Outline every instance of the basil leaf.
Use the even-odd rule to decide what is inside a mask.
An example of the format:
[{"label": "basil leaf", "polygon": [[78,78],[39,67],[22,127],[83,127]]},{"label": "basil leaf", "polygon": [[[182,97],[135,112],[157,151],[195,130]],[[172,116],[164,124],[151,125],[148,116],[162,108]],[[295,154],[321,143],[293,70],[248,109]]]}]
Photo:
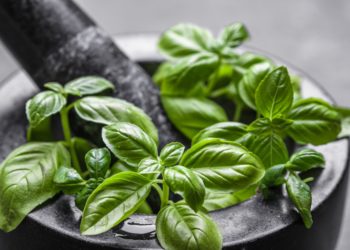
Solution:
[{"label": "basil leaf", "polygon": [[190,249],[207,250],[209,246],[211,250],[220,250],[222,247],[222,237],[218,228],[214,221],[207,215],[200,211],[196,213],[188,206],[182,203],[175,203],[177,204],[172,204],[162,209],[157,216],[156,225],[156,231],[157,237],[162,247],[169,250],[192,250]]},{"label": "basil leaf", "polygon": [[85,181],[84,180],[76,170],[70,167],[62,166],[60,167],[59,167],[54,176],[54,177],[53,181],[55,185],[65,191],[68,190],[68,191],[72,191],[73,189],[73,194],[76,189],[80,190],[84,185]]},{"label": "basil leaf", "polygon": [[263,176],[265,171],[262,163],[258,157],[239,144],[232,142],[224,141],[217,139],[210,139],[199,142],[186,151],[180,163],[182,165],[192,169],[203,181],[206,187],[214,190],[227,192],[240,190],[258,182]]},{"label": "basil leaf", "polygon": [[100,148],[96,149],[92,149],[85,155],[85,159],[86,165],[91,177],[96,178],[100,177],[104,178],[105,177],[110,165],[111,161],[111,156],[109,150],[106,148]]},{"label": "basil leaf", "polygon": [[179,24],[164,32],[160,39],[158,45],[158,47],[161,53],[170,58],[180,58],[189,56],[197,53],[210,51],[212,46],[215,42],[214,38],[211,33],[207,30],[191,24]]},{"label": "basil leaf", "polygon": [[285,184],[285,178],[286,172],[287,172],[284,164],[281,164],[273,166],[272,167],[266,170],[265,175],[261,183],[267,187],[281,186],[284,182]]},{"label": "basil leaf", "polygon": [[305,183],[301,180],[299,176],[293,173],[290,173],[286,184],[288,195],[291,200],[296,207],[300,214],[302,218],[306,228],[311,228],[311,227],[313,223],[311,212],[312,198],[310,187]]},{"label": "basil leaf", "polygon": [[108,80],[101,77],[91,76],[84,76],[86,77],[81,77],[73,80],[67,83],[64,88],[65,92],[69,94],[81,96],[98,94],[109,89],[110,90],[114,90],[114,85],[109,81]]},{"label": "basil leaf", "polygon": [[188,205],[196,212],[200,209],[204,201],[205,193],[205,187],[202,181],[192,170],[182,166],[174,166],[176,167],[166,168],[163,177],[165,181],[169,186],[172,191],[176,193],[181,195],[185,200]]},{"label": "basil leaf", "polygon": [[293,120],[281,118],[275,118],[271,120],[267,118],[259,118],[252,123],[248,126],[247,131],[257,134],[270,133],[276,133],[281,135],[284,134],[285,129],[289,127],[293,122]]},{"label": "basil leaf", "polygon": [[38,126],[44,119],[50,116],[59,112],[66,104],[66,98],[62,94],[51,91],[43,91],[34,96],[33,98],[27,101],[26,106],[26,114],[31,126],[34,127]]},{"label": "basil leaf", "polygon": [[223,45],[221,46],[225,46],[233,48],[238,46],[243,43],[243,42],[249,38],[249,34],[248,31],[245,26],[241,23],[236,23],[225,27],[224,29],[219,36],[219,42]]},{"label": "basil leaf", "polygon": [[70,166],[70,156],[67,150],[59,143],[43,143],[39,142],[25,144],[16,149],[11,153],[7,157],[0,167],[0,227],[3,231],[8,232],[15,229],[29,212],[30,212],[36,207],[55,195],[59,191],[54,185],[53,180],[56,170],[61,166]]},{"label": "basil leaf", "polygon": [[297,142],[303,144],[310,143],[314,145],[319,145],[324,144],[336,139],[341,129],[340,123],[341,123],[340,117],[337,111],[331,106],[326,102],[320,99],[314,98],[309,98],[302,100],[298,101],[294,104],[292,109],[288,117],[294,121],[293,123],[287,130],[288,135],[293,138]]},{"label": "basil leaf", "polygon": [[338,138],[344,137],[348,137],[350,134],[350,109],[345,107],[334,107],[336,111],[337,111],[341,118],[341,131],[338,135]]},{"label": "basil leaf", "polygon": [[164,146],[160,153],[160,158],[163,165],[168,166],[173,166],[177,164],[180,160],[184,152],[185,148],[186,147],[182,144],[178,142],[172,142]]},{"label": "basil leaf", "polygon": [[256,54],[251,52],[245,52],[239,56],[237,62],[234,63],[246,69],[247,69],[251,68],[253,65],[263,63],[269,63],[270,65],[274,65],[273,64],[270,59],[267,58],[261,55]]},{"label": "basil leaf", "polygon": [[205,128],[197,133],[192,139],[192,145],[193,145],[205,139],[214,139],[214,138],[227,140],[230,141],[234,141],[241,137],[247,133],[246,129],[247,127],[245,124],[237,122],[221,122]]},{"label": "basil leaf", "polygon": [[[122,172],[127,171],[137,172],[138,168],[132,167],[121,161],[118,161],[114,163],[111,168],[111,172],[110,176],[111,176],[118,173]],[[141,162],[138,164],[141,164],[142,160]]]},{"label": "basil leaf", "polygon": [[196,98],[192,97],[188,98],[184,97],[170,97],[162,96],[162,103],[169,118],[174,125],[178,129],[186,136],[190,139],[201,130],[209,126],[219,122],[227,121],[227,117],[225,112],[219,105],[212,101],[208,99],[204,98]]},{"label": "basil leaf", "polygon": [[106,126],[102,129],[102,137],[104,142],[114,155],[122,161],[129,165],[136,168],[141,160],[148,157],[157,158],[157,146],[153,139],[145,133],[142,129],[137,126],[130,123],[122,122],[118,122],[118,123]]},{"label": "basil leaf", "polygon": [[252,66],[245,72],[241,81],[239,82],[238,87],[239,94],[241,98],[246,105],[252,109],[256,110],[256,102],[255,98],[256,90],[260,83],[268,73],[272,70],[273,66],[271,63],[267,62],[262,62],[264,63],[259,63]]},{"label": "basil leaf", "polygon": [[78,160],[80,166],[85,166],[85,156],[89,150],[90,151],[93,147],[93,144],[83,138],[77,137],[73,137],[71,140],[71,144],[77,156]]},{"label": "basil leaf", "polygon": [[205,199],[203,204],[203,208],[208,212],[226,208],[243,202],[249,199],[256,194],[257,185],[253,185],[249,187],[236,192],[231,193],[223,192],[216,192],[206,191],[206,194]]},{"label": "basil leaf", "polygon": [[293,154],[291,158],[286,165],[286,168],[290,170],[297,171],[307,171],[313,168],[317,167],[321,167],[325,164],[325,160],[322,154],[312,149],[303,149]]},{"label": "basil leaf", "polygon": [[80,229],[83,235],[96,235],[105,232],[114,227],[134,213],[145,201],[151,190],[152,182],[138,173],[132,172],[122,172],[107,179],[91,194],[85,206],[82,218]]},{"label": "basil leaf", "polygon": [[52,127],[51,117],[47,117],[42,121],[35,127],[32,127],[30,124],[27,130],[27,142],[47,142],[54,141],[54,136],[52,132],[51,125]]},{"label": "basil leaf", "polygon": [[147,175],[148,178],[152,179],[156,179],[164,168],[158,159],[150,158],[146,158],[141,161],[140,162],[138,166],[138,173],[139,173],[143,175]]},{"label": "basil leaf", "polygon": [[50,83],[46,83],[45,82],[44,87],[55,92],[60,93],[64,93],[64,89],[62,85],[56,82],[48,82]]},{"label": "basil leaf", "polygon": [[93,192],[104,180],[103,178],[97,178],[99,179],[91,178],[87,181],[87,182],[84,188],[79,191],[81,192],[78,192],[75,199],[75,203],[78,208],[82,211],[83,211],[87,201],[90,196]]},{"label": "basil leaf", "polygon": [[284,67],[278,67],[267,75],[261,82],[256,90],[255,96],[256,104],[257,111],[265,117],[272,120],[274,118],[279,115],[283,115],[287,114],[290,110],[293,102],[293,88],[291,84],[289,75],[287,69]]},{"label": "basil leaf", "polygon": [[270,168],[272,166],[279,164],[286,163],[289,159],[288,155],[288,151],[284,142],[280,135],[275,133],[253,134],[250,133],[243,137],[237,141],[247,148],[256,155],[260,157],[260,158],[264,164],[266,169]]},{"label": "basil leaf", "polygon": [[86,97],[75,103],[74,107],[79,117],[87,121],[101,124],[108,125],[113,124],[119,122],[127,122],[135,124],[143,130],[152,137],[155,142],[158,142],[158,133],[156,128],[149,116],[142,111],[142,110],[130,103],[116,98],[108,97]]}]

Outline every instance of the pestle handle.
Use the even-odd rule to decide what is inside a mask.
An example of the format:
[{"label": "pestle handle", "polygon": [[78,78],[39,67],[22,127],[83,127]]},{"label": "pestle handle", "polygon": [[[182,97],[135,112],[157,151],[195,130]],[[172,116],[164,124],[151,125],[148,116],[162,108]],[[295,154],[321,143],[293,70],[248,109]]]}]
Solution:
[{"label": "pestle handle", "polygon": [[81,76],[90,75],[98,75],[106,78],[115,84],[117,91],[115,96],[130,102],[144,110],[152,119],[159,131],[161,145],[174,140],[183,141],[183,138],[168,120],[160,104],[159,92],[148,75],[135,63],[130,60],[115,44],[111,38],[101,29],[71,0],[0,0],[0,37],[21,65],[40,88],[46,82],[54,81],[64,83]]}]

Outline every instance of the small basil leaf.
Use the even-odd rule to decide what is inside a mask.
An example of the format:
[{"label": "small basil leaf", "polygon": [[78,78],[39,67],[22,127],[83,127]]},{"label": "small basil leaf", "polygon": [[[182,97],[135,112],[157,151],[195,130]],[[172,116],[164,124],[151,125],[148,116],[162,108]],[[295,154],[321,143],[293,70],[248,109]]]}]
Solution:
[{"label": "small basil leaf", "polygon": [[180,163],[182,165],[192,169],[203,181],[206,187],[214,190],[227,192],[240,190],[258,182],[258,181],[262,179],[265,171],[262,163],[258,157],[239,144],[232,142],[225,141],[217,139],[207,139],[196,144],[186,151]]},{"label": "small basil leaf", "polygon": [[176,128],[180,130],[183,134],[189,138],[191,138],[201,130],[207,127],[216,123],[221,122],[227,121],[227,117],[225,112],[219,105],[212,101],[208,99],[204,98],[196,98],[192,97],[188,98],[178,97],[170,97],[162,96],[162,103],[169,118]]},{"label": "small basil leaf", "polygon": [[66,98],[62,94],[51,91],[43,91],[34,96],[33,98],[27,101],[26,106],[26,114],[31,126],[34,127],[38,126],[43,120],[50,116],[59,112],[66,104]]},{"label": "small basil leaf", "polygon": [[159,175],[163,169],[163,167],[161,163],[160,163],[158,159],[150,158],[146,158],[141,161],[140,162],[138,166],[138,173],[142,174],[151,179],[156,179]]},{"label": "small basil leaf", "polygon": [[214,139],[214,138],[227,140],[230,141],[234,141],[241,137],[247,133],[246,129],[247,127],[245,124],[236,122],[221,122],[205,128],[197,133],[192,139],[192,145],[193,145],[205,139]]},{"label": "small basil leaf", "polygon": [[164,32],[160,39],[158,45],[158,47],[161,53],[170,58],[180,58],[189,56],[197,53],[210,51],[212,46],[215,42],[214,38],[211,33],[207,30],[191,24],[179,24]]},{"label": "small basil leaf", "polygon": [[205,200],[203,204],[203,208],[208,212],[226,208],[234,205],[238,204],[247,200],[256,194],[257,185],[253,185],[249,187],[236,192],[231,193],[223,192],[216,192],[206,191],[206,193]]},{"label": "small basil leaf", "polygon": [[267,169],[264,177],[261,183],[267,187],[270,187],[279,186],[286,182],[285,181],[286,169],[284,164],[280,164],[278,165],[272,166],[271,168]]},{"label": "small basil leaf", "polygon": [[219,36],[219,41],[223,46],[227,46],[233,48],[238,46],[243,43],[243,42],[249,38],[249,34],[248,31],[245,26],[241,23],[236,23],[225,27],[224,29]]},{"label": "small basil leaf", "polygon": [[85,166],[85,156],[89,150],[90,151],[93,147],[94,145],[90,142],[86,140],[83,138],[77,137],[73,137],[71,140],[71,144],[78,159],[79,165],[81,166]]},{"label": "small basil leaf", "polygon": [[148,157],[157,158],[157,146],[153,139],[145,133],[142,129],[137,126],[130,123],[122,122],[106,126],[102,129],[102,137],[104,142],[114,155],[122,161],[129,165],[136,168],[141,160]]},{"label": "small basil leaf", "polygon": [[108,125],[119,122],[127,122],[132,123],[138,126],[148,134],[152,137],[155,142],[158,142],[158,133],[156,128],[149,116],[142,111],[142,110],[130,103],[116,98],[106,97],[86,97],[75,103],[74,107],[79,117],[87,121],[101,124]]},{"label": "small basil leaf", "polygon": [[177,204],[172,204],[162,209],[159,213],[156,220],[156,232],[158,240],[163,248],[171,250],[190,250],[194,249],[203,250],[207,250],[209,246],[211,250],[220,250],[222,247],[222,236],[215,222],[207,215],[200,211],[196,213],[188,206],[183,203],[175,203]]},{"label": "small basil leaf", "polygon": [[56,170],[61,166],[70,166],[70,156],[68,152],[61,143],[45,143],[40,142],[24,144],[10,153],[1,165],[0,170],[0,227],[3,231],[8,232],[15,229],[29,212],[30,212],[36,207],[55,195],[59,190],[53,183]]},{"label": "small basil leaf", "polygon": [[205,187],[202,181],[192,170],[182,166],[174,166],[176,167],[166,168],[163,177],[165,181],[169,186],[172,191],[176,193],[181,195],[185,200],[188,205],[196,212],[200,209],[204,201],[205,193]]},{"label": "small basil leaf", "polygon": [[54,136],[52,132],[52,122],[51,117],[47,117],[42,121],[35,127],[32,127],[30,124],[27,131],[27,142],[47,142],[54,141]]},{"label": "small basil leaf", "polygon": [[83,211],[87,201],[90,196],[95,189],[102,183],[104,179],[102,178],[94,179],[96,178],[92,178],[90,179],[89,179],[83,189],[80,190],[80,192],[78,192],[75,198],[75,203],[78,208],[82,211]]},{"label": "small basil leaf", "polygon": [[238,140],[238,142],[242,144],[252,152],[259,156],[264,164],[266,169],[270,168],[270,167],[278,164],[282,164],[287,162],[289,158],[288,155],[288,151],[285,144],[283,140],[279,135],[275,133],[253,134],[250,133]]},{"label": "small basil leaf", "polygon": [[61,190],[65,192],[63,193],[69,194],[73,194],[77,192],[83,188],[84,187],[85,181],[75,169],[68,167],[62,166],[57,170],[53,180],[54,184]]},{"label": "small basil leaf", "polygon": [[62,85],[56,82],[48,82],[50,83],[46,83],[45,82],[44,87],[55,92],[60,93],[64,93],[64,89]]},{"label": "small basil leaf", "polygon": [[259,63],[252,66],[245,72],[242,79],[239,83],[238,86],[239,94],[241,98],[246,105],[252,109],[256,110],[255,98],[256,90],[260,83],[268,73],[272,70],[273,66],[271,63],[267,62],[262,62],[264,63]]},{"label": "small basil leaf", "polygon": [[312,149],[303,149],[293,154],[291,158],[286,165],[286,166],[289,170],[300,171],[307,171],[313,168],[319,167],[323,167],[324,163],[325,165],[325,160],[322,154]]},{"label": "small basil leaf", "polygon": [[279,115],[283,115],[287,114],[290,110],[293,102],[293,90],[288,72],[285,67],[278,67],[267,75],[261,82],[257,88],[255,93],[256,107],[258,112],[267,118],[272,119]]},{"label": "small basil leaf", "polygon": [[308,98],[303,100],[298,101],[294,104],[292,109],[288,117],[294,121],[293,123],[287,130],[288,135],[292,137],[296,142],[303,144],[310,143],[314,145],[319,145],[324,144],[336,139],[341,129],[341,120],[339,115],[337,111],[331,106],[326,102],[320,99],[314,98]]},{"label": "small basil leaf", "polygon": [[91,177],[96,178],[100,177],[104,178],[105,177],[110,165],[111,161],[111,156],[109,150],[106,148],[100,148],[96,149],[93,149],[88,152],[85,156],[85,161],[86,165]]},{"label": "small basil leaf", "polygon": [[103,78],[94,76],[84,76],[86,77],[81,77],[73,80],[67,83],[64,88],[66,93],[79,96],[92,95],[100,93],[109,89],[112,90],[115,88],[113,84],[107,80]]},{"label": "small basil leaf", "polygon": [[302,218],[306,228],[311,228],[313,222],[311,213],[312,197],[310,188],[306,183],[301,180],[299,176],[293,173],[290,173],[289,177],[288,177],[286,185],[288,194],[289,197],[299,212]]},{"label": "small basil leaf", "polygon": [[160,153],[160,157],[161,161],[164,166],[173,166],[177,164],[180,160],[184,152],[185,148],[186,147],[182,144],[178,142],[173,142],[164,146]]},{"label": "small basil leaf", "polygon": [[114,227],[134,213],[145,201],[150,192],[152,184],[150,180],[135,172],[123,172],[112,176],[105,180],[90,196],[85,206],[82,218],[80,229],[83,235],[96,235],[105,232]]}]

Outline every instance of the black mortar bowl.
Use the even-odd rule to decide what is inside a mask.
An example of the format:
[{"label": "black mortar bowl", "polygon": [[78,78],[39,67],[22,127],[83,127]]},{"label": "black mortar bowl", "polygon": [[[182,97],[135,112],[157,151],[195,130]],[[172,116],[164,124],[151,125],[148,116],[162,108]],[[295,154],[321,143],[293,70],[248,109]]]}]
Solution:
[{"label": "black mortar bowl", "polygon": [[[325,155],[326,165],[323,170],[314,171],[315,180],[312,184],[313,201],[312,210],[314,218],[314,226],[309,230],[305,228],[298,214],[288,199],[284,191],[277,192],[274,199],[266,201],[258,194],[249,200],[237,205],[210,213],[223,234],[224,249],[245,250],[331,250],[335,248],[341,226],[346,196],[348,177],[349,138],[343,138],[325,145],[313,147]],[[0,250],[49,250],[136,249],[157,249],[161,248],[155,236],[155,216],[135,214],[128,219],[117,228],[98,236],[90,237],[80,235],[79,228],[81,213],[75,206],[73,198],[65,195],[58,195],[30,213],[18,228],[10,233],[0,232]],[[5,79],[0,90],[0,155],[1,161],[15,148],[25,142],[25,134],[27,123],[25,116],[24,107],[25,101],[38,91],[36,85],[20,70]],[[153,69],[162,59],[156,52],[156,35],[129,35],[116,37],[116,42],[127,55],[149,71]],[[333,102],[327,93],[312,79],[294,67],[269,55],[279,64],[287,65],[291,72],[300,76],[302,80],[302,93],[304,97],[314,96]],[[253,49],[245,49],[251,51],[260,52]]]}]

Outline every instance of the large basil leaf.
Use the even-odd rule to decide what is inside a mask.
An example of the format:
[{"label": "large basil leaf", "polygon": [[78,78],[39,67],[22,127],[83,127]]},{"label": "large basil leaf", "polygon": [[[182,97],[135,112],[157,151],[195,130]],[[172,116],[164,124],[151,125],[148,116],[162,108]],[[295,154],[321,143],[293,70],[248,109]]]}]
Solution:
[{"label": "large basil leaf", "polygon": [[317,167],[321,167],[325,164],[325,160],[322,154],[312,149],[310,149],[306,148],[306,149],[299,150],[299,151],[293,154],[291,158],[286,165],[286,168],[296,171],[307,171],[313,168]]},{"label": "large basil leaf", "polygon": [[91,177],[96,178],[100,177],[104,178],[105,177],[110,165],[111,161],[111,156],[109,150],[106,148],[96,148],[98,149],[93,149],[88,152],[85,156],[85,160],[87,168]]},{"label": "large basil leaf", "polygon": [[152,184],[150,180],[135,172],[122,172],[107,179],[91,194],[85,206],[82,218],[80,230],[85,235],[96,235],[107,231],[117,225],[135,212],[145,201],[150,192]]},{"label": "large basil leaf", "polygon": [[252,196],[256,194],[257,185],[253,185],[249,187],[236,192],[231,193],[223,192],[212,192],[208,191],[206,192],[206,196],[203,204],[203,208],[208,212],[226,208],[240,203],[245,201],[252,197]]},{"label": "large basil leaf", "polygon": [[255,98],[256,90],[260,83],[268,73],[272,70],[273,66],[272,64],[268,62],[264,62],[262,63],[256,64],[249,68],[244,74],[242,79],[239,83],[238,86],[239,94],[241,98],[246,105],[252,109],[256,110]]},{"label": "large basil leaf", "polygon": [[286,163],[289,159],[288,155],[288,151],[286,147],[285,143],[281,137],[281,136],[275,133],[265,133],[256,135],[251,133],[238,140],[238,142],[242,144],[252,152],[259,156],[264,164],[266,169],[270,168],[272,166],[279,164]]},{"label": "large basil leaf", "polygon": [[197,53],[210,51],[212,46],[215,41],[211,33],[207,30],[191,24],[179,24],[164,32],[160,38],[158,45],[160,52],[168,57],[173,58],[179,58],[189,56]]},{"label": "large basil leaf", "polygon": [[301,100],[295,103],[289,115],[290,120],[291,119],[295,121],[293,123],[287,130],[288,135],[292,137],[296,142],[303,144],[310,143],[316,145],[324,144],[333,140],[336,139],[341,129],[341,120],[339,115],[337,111],[331,106],[326,102],[320,99],[312,98],[307,99]]},{"label": "large basil leaf", "polygon": [[137,167],[139,163],[142,159],[150,157],[157,158],[157,146],[153,139],[145,133],[142,129],[137,126],[130,123],[122,122],[118,122],[118,123],[106,126],[102,129],[102,136],[103,140],[107,147],[111,150],[113,154],[128,165],[133,167]]},{"label": "large basil leaf", "polygon": [[85,97],[76,103],[74,107],[78,115],[84,120],[105,125],[109,125],[118,122],[128,122],[136,125],[146,132],[149,135],[157,142],[158,140],[158,133],[156,128],[149,116],[142,111],[142,110],[130,103],[116,98],[108,97]]},{"label": "large basil leaf", "polygon": [[36,95],[31,99],[27,101],[26,106],[26,114],[28,119],[31,126],[34,127],[38,126],[44,119],[50,116],[59,112],[66,104],[66,98],[62,94],[51,91],[43,91]]},{"label": "large basil leaf", "polygon": [[160,153],[160,158],[163,165],[168,166],[173,166],[177,164],[180,160],[184,152],[185,148],[186,147],[182,144],[178,142],[172,142],[163,147],[163,148]]},{"label": "large basil leaf", "polygon": [[192,169],[203,181],[206,187],[214,190],[227,192],[240,190],[258,182],[263,176],[265,171],[261,160],[254,154],[250,152],[245,148],[237,143],[219,140],[220,139],[207,139],[196,144],[185,153],[180,164]]},{"label": "large basil leaf", "polygon": [[156,229],[157,237],[162,247],[169,250],[190,250],[194,249],[201,250],[207,250],[208,246],[212,250],[220,250],[222,247],[222,237],[218,228],[214,221],[207,215],[200,211],[196,213],[188,206],[183,203],[175,203],[177,204],[172,204],[162,209],[157,216],[156,225]]},{"label": "large basil leaf", "polygon": [[255,93],[256,107],[257,111],[265,117],[271,119],[271,120],[277,116],[287,114],[291,108],[293,101],[293,89],[287,69],[284,67],[278,67],[267,75],[261,82],[257,88]]},{"label": "large basil leaf", "polygon": [[179,194],[184,197],[186,202],[193,210],[197,212],[201,207],[204,201],[205,193],[205,187],[202,181],[192,170],[182,166],[174,166],[176,167],[166,168],[164,174],[164,179],[169,186],[172,191]]},{"label": "large basil leaf", "polygon": [[26,215],[36,207],[55,195],[58,191],[57,187],[54,185],[53,180],[56,170],[61,166],[70,166],[70,156],[68,151],[59,143],[41,143],[29,143],[21,146],[13,151],[5,160],[0,167],[0,228],[7,232],[11,231],[16,228]]},{"label": "large basil leaf", "polygon": [[216,123],[221,122],[227,121],[227,117],[225,112],[219,105],[212,101],[208,99],[204,98],[196,98],[192,97],[188,98],[184,97],[172,97],[162,96],[162,103],[169,118],[176,128],[180,130],[183,134],[189,138],[191,138],[201,130],[207,127]]},{"label": "large basil leaf", "polygon": [[114,85],[106,79],[102,78],[103,77],[91,76],[84,76],[86,77],[81,77],[73,80],[67,83],[64,88],[65,92],[70,94],[82,96],[89,95],[97,94],[107,90],[110,89],[110,90],[114,90]]},{"label": "large basil leaf", "polygon": [[298,210],[303,220],[306,227],[307,228],[311,228],[313,221],[311,213],[312,197],[310,188],[306,183],[301,180],[299,176],[293,173],[290,173],[289,177],[288,177],[286,185],[288,194],[289,197]]},{"label": "large basil leaf", "polygon": [[237,23],[226,26],[219,36],[219,41],[222,45],[223,46],[227,46],[233,48],[238,46],[243,43],[243,42],[249,38],[249,34],[248,31],[245,26],[241,23]]},{"label": "large basil leaf", "polygon": [[214,139],[214,138],[227,140],[230,141],[234,141],[241,137],[247,133],[246,129],[247,127],[245,124],[237,122],[221,122],[205,128],[197,133],[192,139],[192,145],[193,145],[205,139]]}]

